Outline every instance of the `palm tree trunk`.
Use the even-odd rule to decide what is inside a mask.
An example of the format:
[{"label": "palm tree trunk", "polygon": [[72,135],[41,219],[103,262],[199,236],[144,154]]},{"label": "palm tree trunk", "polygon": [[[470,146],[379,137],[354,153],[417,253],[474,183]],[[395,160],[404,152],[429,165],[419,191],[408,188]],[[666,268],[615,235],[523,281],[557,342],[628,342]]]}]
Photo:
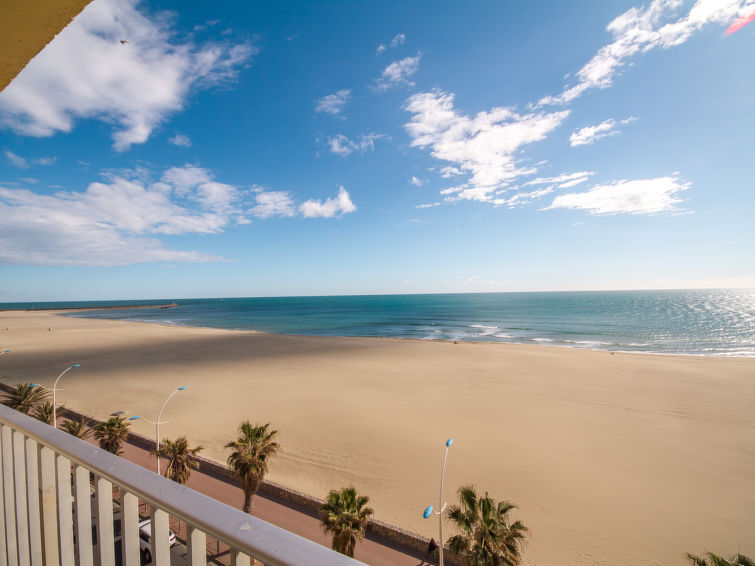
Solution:
[{"label": "palm tree trunk", "polygon": [[252,504],[253,492],[249,489],[244,489],[244,501],[242,511],[246,513],[251,514],[252,508]]}]

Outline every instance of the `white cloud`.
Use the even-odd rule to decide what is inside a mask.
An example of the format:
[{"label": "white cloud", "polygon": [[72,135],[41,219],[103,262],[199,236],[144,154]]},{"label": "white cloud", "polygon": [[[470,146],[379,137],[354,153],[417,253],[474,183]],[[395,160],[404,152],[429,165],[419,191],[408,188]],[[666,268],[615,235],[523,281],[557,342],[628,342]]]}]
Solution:
[{"label": "white cloud", "polygon": [[388,45],[384,44],[379,45],[376,50],[376,54],[377,56],[389,48],[394,48],[405,43],[406,38],[404,33],[399,33],[390,41]]},{"label": "white cloud", "polygon": [[24,169],[29,168],[31,163],[32,164],[47,166],[55,164],[57,160],[57,157],[43,157],[27,159],[6,149],[5,154],[8,160],[13,166]]},{"label": "white cloud", "polygon": [[690,187],[690,183],[682,183],[677,177],[669,176],[652,179],[624,180],[593,187],[588,192],[561,195],[555,198],[552,204],[545,209],[566,208],[584,210],[594,214],[650,214],[675,211],[675,207],[681,200],[677,195],[682,191],[686,190]]},{"label": "white cloud", "polygon": [[436,202],[432,203],[429,203],[416,205],[415,208],[420,209],[430,208],[440,206],[441,202]]},{"label": "white cloud", "polygon": [[593,88],[606,88],[612,85],[615,76],[627,63],[631,57],[658,47],[666,49],[686,42],[693,33],[710,23],[725,24],[747,13],[752,9],[755,4],[750,0],[698,0],[686,15],[670,22],[683,4],[681,0],[653,0],[648,6],[641,8],[633,7],[616,18],[607,26],[607,30],[615,37],[613,42],[600,48],[590,61],[577,72],[578,83],[565,89],[560,95],[543,97],[537,105],[552,104],[565,104],[579,97],[586,91]]},{"label": "white cloud", "polygon": [[56,157],[41,157],[39,158],[35,158],[30,161],[35,164],[46,166],[50,166],[55,164],[58,158]]},{"label": "white cloud", "polygon": [[519,192],[508,198],[501,198],[495,199],[494,203],[497,205],[506,205],[510,208],[526,205],[551,193],[555,190],[553,186],[550,186],[545,188],[529,192]]},{"label": "white cloud", "polygon": [[572,147],[591,144],[602,138],[620,133],[616,128],[619,124],[623,125],[636,120],[633,116],[617,123],[615,120],[611,119],[606,120],[595,126],[589,126],[582,128],[577,131],[572,133],[570,137],[570,144]]},{"label": "white cloud", "polygon": [[440,171],[441,177],[445,178],[449,178],[455,176],[462,175],[463,171],[457,167],[449,166],[444,166]]},{"label": "white cloud", "polygon": [[[166,169],[157,181],[151,181],[149,171],[138,169],[105,172],[106,182],[91,183],[84,191],[61,190],[51,195],[36,193],[30,190],[0,186],[0,264],[81,265],[111,266],[157,261],[222,261],[222,258],[198,252],[169,249],[157,238],[162,235],[217,234],[234,225],[250,224],[247,214],[263,219],[275,216],[312,218],[340,216],[357,210],[345,188],[341,186],[337,195],[324,201],[308,200],[298,205],[288,191],[268,191],[255,186],[251,191],[215,181],[210,171],[194,165]],[[252,199],[255,205],[244,210]]]},{"label": "white cloud", "polygon": [[443,176],[462,172],[471,176],[466,183],[441,191],[452,200],[463,199],[490,202],[494,202],[493,194],[508,185],[512,180],[524,175],[533,173],[535,169],[519,165],[516,157],[521,146],[541,140],[564,121],[570,111],[519,114],[508,108],[496,107],[487,112],[483,111],[471,118],[456,111],[453,104],[454,94],[436,91],[411,95],[404,108],[413,115],[410,122],[405,125],[412,140],[411,145],[422,148],[429,147],[433,157],[453,164],[453,170],[441,169]]},{"label": "white cloud", "polygon": [[218,234],[234,222],[244,220],[239,208],[242,195],[235,187],[213,181],[209,172],[197,167],[188,166],[168,169],[157,183],[145,183],[138,173],[132,176],[110,174],[107,183],[92,182],[85,191],[60,191],[52,195],[38,194],[29,190],[0,187],[0,215],[3,219],[0,229],[0,262],[14,264],[71,265],[120,265],[156,261],[215,261],[223,259],[199,252],[168,249],[155,235]]},{"label": "white cloud", "polygon": [[322,112],[334,115],[339,115],[350,97],[351,91],[350,89],[342,89],[333,94],[327,95],[318,100],[314,110],[317,112]]},{"label": "white cloud", "polygon": [[[165,17],[150,19],[136,9],[137,0],[98,0],[88,5],[55,39],[40,52],[0,95],[0,124],[21,134],[40,137],[71,131],[76,119],[97,119],[116,125],[113,147],[119,151],[127,150],[132,144],[145,142],[153,130],[171,114],[182,109],[190,88],[214,85],[232,78],[257,49],[248,44],[208,43],[201,45],[174,42],[176,35]],[[122,38],[128,38],[127,46],[120,43]]]},{"label": "white cloud", "polygon": [[29,168],[28,161],[24,158],[6,149],[5,154],[8,160],[13,166],[24,169]]},{"label": "white cloud", "polygon": [[[208,170],[196,166],[186,165],[182,167],[173,167],[166,170],[163,174],[161,180],[171,185],[182,195],[201,184],[209,182],[212,178]],[[142,176],[149,174],[146,171],[141,173]]]},{"label": "white cloud", "polygon": [[363,153],[369,150],[374,150],[374,141],[385,137],[381,134],[361,134],[358,140],[353,141],[343,134],[338,134],[335,136],[329,137],[327,143],[329,151],[342,157],[346,157],[356,151]]},{"label": "white cloud", "polygon": [[296,208],[293,200],[287,191],[260,191],[256,196],[257,205],[250,210],[251,214],[258,218],[263,219],[275,216],[291,217],[296,215]]},{"label": "white cloud", "polygon": [[582,172],[568,173],[564,173],[555,177],[540,177],[529,181],[523,184],[526,186],[541,184],[551,184],[555,185],[559,188],[567,188],[575,186],[584,182],[591,176],[595,174],[595,172],[587,171],[580,171]]},{"label": "white cloud", "polygon": [[389,64],[383,71],[380,77],[376,79],[374,88],[379,91],[383,91],[399,85],[414,86],[414,83],[408,79],[417,72],[422,54],[418,54],[414,57],[409,57]]},{"label": "white cloud", "polygon": [[318,200],[307,200],[299,206],[299,210],[302,215],[307,218],[323,217],[328,218],[353,212],[356,210],[356,206],[352,202],[348,193],[343,186],[340,186],[338,195],[334,198],[327,199],[324,203]]},{"label": "white cloud", "polygon": [[192,143],[190,139],[186,134],[178,133],[172,137],[168,139],[168,142],[174,145],[184,147],[191,147]]},{"label": "white cloud", "polygon": [[405,34],[401,33],[400,33],[395,36],[394,37],[389,44],[389,48],[390,47],[394,48],[405,43]]},{"label": "white cloud", "polygon": [[420,187],[424,184],[423,180],[415,176],[411,176],[410,183],[415,186]]}]

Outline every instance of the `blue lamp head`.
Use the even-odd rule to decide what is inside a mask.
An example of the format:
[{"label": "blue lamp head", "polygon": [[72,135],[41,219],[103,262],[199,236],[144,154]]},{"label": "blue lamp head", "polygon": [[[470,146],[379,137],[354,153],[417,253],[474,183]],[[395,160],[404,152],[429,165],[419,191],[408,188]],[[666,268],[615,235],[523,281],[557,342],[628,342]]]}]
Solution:
[{"label": "blue lamp head", "polygon": [[183,390],[187,388],[187,386],[180,386],[182,387],[178,387],[177,390],[179,391]]},{"label": "blue lamp head", "polygon": [[131,421],[136,420],[142,417],[140,415],[136,415],[134,416],[129,418],[128,420]]},{"label": "blue lamp head", "polygon": [[451,447],[453,443],[453,438],[449,438],[445,443],[446,447]]},{"label": "blue lamp head", "polygon": [[73,363],[71,367],[74,368],[80,367],[80,364],[79,363],[75,363],[74,365]]},{"label": "blue lamp head", "polygon": [[31,384],[27,387],[32,388],[40,385],[38,383],[34,383],[32,384]]},{"label": "blue lamp head", "polygon": [[433,511],[433,507],[434,506],[430,505],[424,510],[423,514],[423,518],[427,519],[428,518],[432,515]]}]

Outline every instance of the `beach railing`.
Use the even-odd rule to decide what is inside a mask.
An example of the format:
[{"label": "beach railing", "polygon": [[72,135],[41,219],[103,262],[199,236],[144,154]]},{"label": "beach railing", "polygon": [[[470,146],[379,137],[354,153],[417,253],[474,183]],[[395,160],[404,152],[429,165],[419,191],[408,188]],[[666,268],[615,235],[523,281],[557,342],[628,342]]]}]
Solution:
[{"label": "beach railing", "polygon": [[[140,566],[142,557],[139,528],[139,501],[149,503],[151,527],[151,560],[157,566],[170,566],[169,518],[174,517],[186,525],[186,565],[207,565],[206,543],[208,535],[230,547],[229,561],[232,566],[245,566],[256,560],[266,565],[318,565],[351,566],[361,563],[197,492],[32,418],[0,404],[0,566],[121,566]],[[113,500],[114,487],[118,497]]]}]

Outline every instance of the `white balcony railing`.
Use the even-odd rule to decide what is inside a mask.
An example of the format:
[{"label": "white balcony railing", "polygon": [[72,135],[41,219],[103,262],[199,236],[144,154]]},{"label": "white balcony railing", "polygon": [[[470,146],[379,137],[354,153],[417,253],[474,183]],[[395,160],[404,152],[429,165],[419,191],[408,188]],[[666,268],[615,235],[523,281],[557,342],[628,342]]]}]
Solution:
[{"label": "white balcony railing", "polygon": [[249,565],[253,558],[267,565],[316,565],[353,566],[360,563],[192,490],[0,404],[0,566],[118,566],[139,566],[143,557],[139,537],[139,505],[141,500],[149,504],[151,525],[151,559],[156,566],[170,566],[169,516],[186,523],[187,564],[194,566],[207,564],[206,538],[210,535],[230,548],[228,561],[233,566]]}]

